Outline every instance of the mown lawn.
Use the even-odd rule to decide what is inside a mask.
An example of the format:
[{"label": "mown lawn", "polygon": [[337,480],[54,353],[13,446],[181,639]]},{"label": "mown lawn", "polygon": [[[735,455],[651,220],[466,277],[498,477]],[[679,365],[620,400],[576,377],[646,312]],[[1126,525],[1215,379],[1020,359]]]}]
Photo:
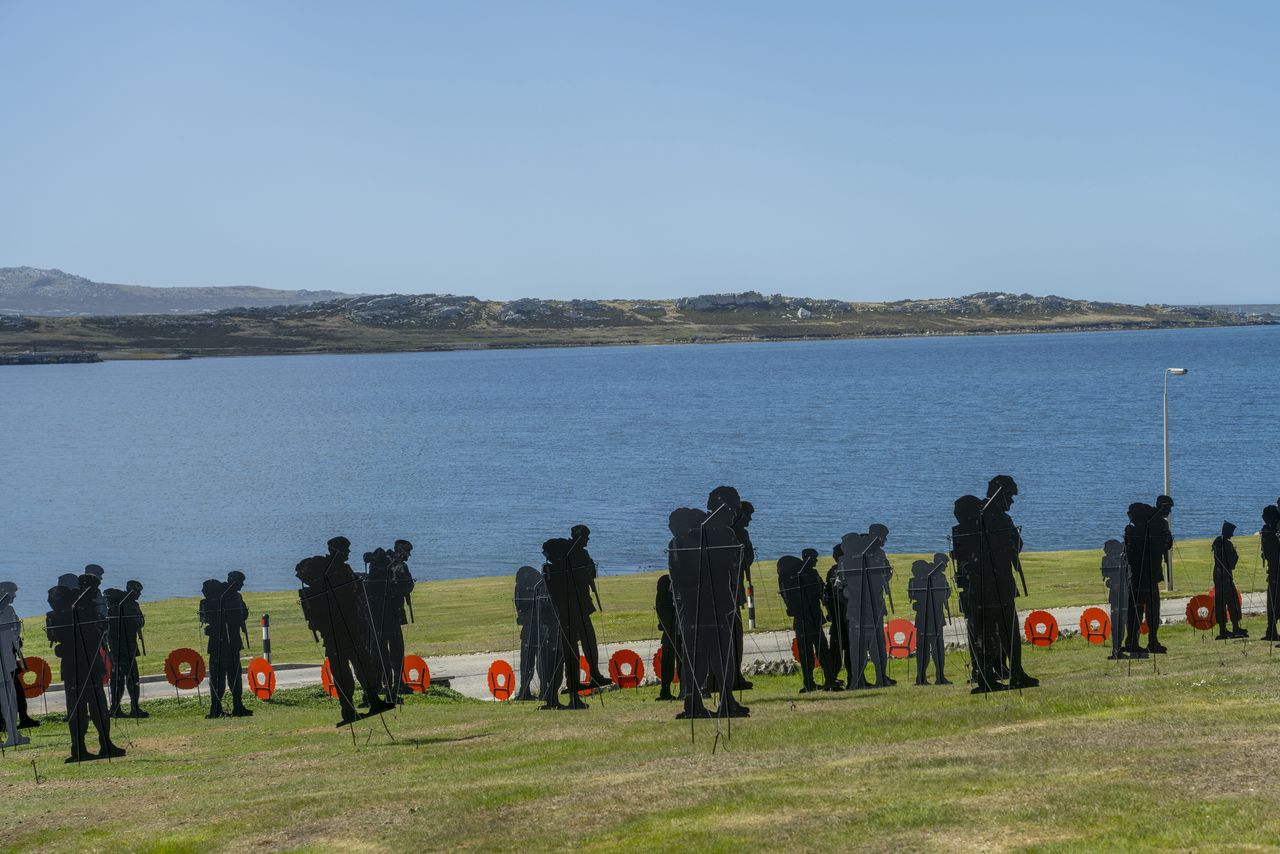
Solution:
[{"label": "mown lawn", "polygon": [[[744,695],[753,717],[728,725],[702,720],[694,729],[673,719],[674,705],[654,702],[655,688],[609,693],[586,712],[545,713],[528,704],[496,704],[452,698],[445,692],[414,700],[387,723],[394,741],[377,721],[338,731],[336,704],[315,690],[287,691],[282,702],[254,703],[256,717],[209,722],[196,701],[158,701],[149,720],[121,722],[117,738],[131,753],[122,760],[63,766],[68,733],[55,717],[35,731],[35,744],[0,759],[7,849],[219,850],[232,848],[540,850],[578,846],[587,850],[786,851],[843,848],[930,850],[1111,850],[1151,846],[1202,850],[1276,844],[1280,789],[1273,781],[1280,762],[1280,660],[1262,642],[1215,643],[1179,626],[1165,632],[1172,654],[1152,662],[1115,665],[1078,637],[1026,653],[1027,668],[1045,681],[1040,690],[972,698],[961,684],[944,688],[911,686],[901,664],[898,687],[871,692],[798,695],[799,677],[757,677],[757,689]],[[951,676],[963,681],[963,653],[950,655]]]},{"label": "mown lawn", "polygon": [[[406,628],[407,649],[425,657],[471,652],[507,650],[519,647],[512,600],[513,578],[489,577],[420,583],[414,595],[416,623]],[[1030,596],[1017,600],[1020,613],[1035,608],[1105,602],[1107,594],[1099,573],[1099,551],[1028,552],[1023,560]],[[658,637],[653,605],[657,573],[603,575],[598,584],[605,611],[594,618],[601,642],[610,643]],[[244,594],[251,613],[251,650],[259,650],[261,613],[270,613],[274,662],[319,662],[324,656],[303,622],[295,591]],[[140,661],[144,673],[162,673],[164,657],[173,649],[185,645],[204,652],[207,642],[197,622],[197,598],[144,601],[148,655]],[[1178,543],[1175,558],[1177,590],[1170,595],[1183,596],[1206,591],[1212,585],[1208,539]],[[774,564],[761,562],[753,569],[759,629],[791,629],[777,591]],[[1265,589],[1265,573],[1258,559],[1258,537],[1236,537],[1242,561],[1236,575],[1242,590]],[[892,555],[895,572],[892,590],[897,614],[912,618],[906,588],[912,561],[926,555]],[[51,658],[43,632],[43,616],[25,620],[26,654]],[[823,575],[831,562],[829,556],[818,563]],[[24,589],[19,605],[24,610],[30,601]]]}]

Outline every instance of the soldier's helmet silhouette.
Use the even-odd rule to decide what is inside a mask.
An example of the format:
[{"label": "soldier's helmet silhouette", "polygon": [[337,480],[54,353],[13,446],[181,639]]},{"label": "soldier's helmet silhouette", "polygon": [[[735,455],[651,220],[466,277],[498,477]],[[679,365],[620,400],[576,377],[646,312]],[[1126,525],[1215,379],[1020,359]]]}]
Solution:
[{"label": "soldier's helmet silhouette", "polygon": [[[725,515],[722,524],[731,524],[740,512],[742,503],[739,493],[735,488],[721,485],[715,488],[709,495],[706,509],[720,521],[720,515],[716,515],[716,511],[720,510],[720,514]],[[721,510],[721,506],[727,506],[727,510]]]},{"label": "soldier's helmet silhouette", "polygon": [[672,595],[671,590],[671,580],[669,575],[664,574],[658,578],[656,590],[657,595],[665,600],[670,599]]},{"label": "soldier's helmet silhouette", "polygon": [[1014,497],[1018,494],[1017,484],[1010,475],[997,475],[988,482],[987,495],[988,499],[998,496],[993,504],[1003,510],[1007,510],[1012,506]]}]

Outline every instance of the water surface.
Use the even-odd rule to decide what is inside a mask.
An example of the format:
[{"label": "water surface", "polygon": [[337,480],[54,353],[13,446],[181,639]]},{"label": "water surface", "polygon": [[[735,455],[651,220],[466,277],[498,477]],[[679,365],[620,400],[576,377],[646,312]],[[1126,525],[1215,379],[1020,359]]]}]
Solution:
[{"label": "water surface", "polygon": [[762,557],[830,547],[844,533],[881,520],[892,529],[891,550],[946,550],[954,498],[983,491],[990,475],[1009,472],[1022,488],[1013,512],[1031,549],[1094,548],[1123,529],[1128,502],[1153,499],[1161,488],[1161,380],[1165,366],[1188,366],[1191,375],[1171,381],[1175,523],[1180,537],[1212,536],[1226,517],[1256,531],[1261,505],[1280,496],[1280,394],[1276,365],[1280,327],[1199,330],[342,356],[265,357],[0,368],[0,530],[7,541],[0,573],[40,592],[60,573],[101,562],[112,585],[134,576],[146,584],[148,597],[197,594],[201,579],[242,567],[252,589],[292,588],[294,564],[340,532],[361,552],[405,536],[417,545],[413,567],[419,577],[446,578],[505,573],[540,560],[540,543],[582,521],[592,526],[592,553],[608,571],[662,566],[669,510],[703,503],[710,488],[728,482],[755,504],[754,538]]}]

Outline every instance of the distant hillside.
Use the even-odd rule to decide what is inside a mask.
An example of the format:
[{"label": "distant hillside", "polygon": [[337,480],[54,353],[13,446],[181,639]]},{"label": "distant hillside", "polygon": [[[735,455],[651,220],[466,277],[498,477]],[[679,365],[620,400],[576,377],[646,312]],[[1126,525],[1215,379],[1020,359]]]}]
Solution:
[{"label": "distant hillside", "polygon": [[748,292],[663,300],[517,300],[503,303],[449,295],[385,295],[348,297],[303,305],[233,309],[200,316],[131,316],[68,318],[0,317],[0,352],[67,350],[89,350],[119,357],[142,353],[220,355],[405,351],[420,350],[784,340],[1195,327],[1275,323],[1274,319],[1196,307],[1138,306],[1000,293],[981,293],[955,298],[874,303],[806,299]]},{"label": "distant hillside", "polygon": [[150,287],[101,283],[54,269],[40,269],[28,267],[0,268],[0,313],[45,316],[71,316],[204,313],[231,308],[299,304],[345,296],[336,291],[279,290],[246,286],[212,287]]},{"label": "distant hillside", "polygon": [[1250,315],[1267,315],[1280,317],[1280,304],[1224,304],[1220,305],[1212,305],[1208,307],[1226,311]]}]

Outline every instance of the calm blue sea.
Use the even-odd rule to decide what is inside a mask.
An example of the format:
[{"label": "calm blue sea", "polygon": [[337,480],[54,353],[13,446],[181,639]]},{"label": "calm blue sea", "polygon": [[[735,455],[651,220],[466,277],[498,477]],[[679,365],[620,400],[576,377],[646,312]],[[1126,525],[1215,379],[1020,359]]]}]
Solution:
[{"label": "calm blue sea", "polygon": [[1174,524],[1180,537],[1211,536],[1226,517],[1255,532],[1261,506],[1280,496],[1280,327],[1169,331],[354,356],[274,357],[0,368],[0,534],[5,541],[0,572],[28,588],[23,611],[41,610],[41,592],[61,573],[99,562],[113,585],[135,576],[147,585],[147,597],[197,594],[201,579],[242,567],[253,590],[291,588],[295,563],[341,532],[358,553],[404,536],[416,543],[414,573],[427,579],[503,574],[540,560],[540,543],[582,521],[593,529],[592,552],[607,572],[663,565],[668,511],[702,504],[710,488],[727,482],[755,504],[754,539],[763,558],[830,544],[878,520],[891,527],[890,550],[946,550],[954,498],[982,491],[993,473],[1012,473],[1022,488],[1013,512],[1031,549],[1094,547],[1122,531],[1128,502],[1153,499],[1161,488],[1161,386],[1164,367],[1188,367],[1190,375],[1170,381]]}]

